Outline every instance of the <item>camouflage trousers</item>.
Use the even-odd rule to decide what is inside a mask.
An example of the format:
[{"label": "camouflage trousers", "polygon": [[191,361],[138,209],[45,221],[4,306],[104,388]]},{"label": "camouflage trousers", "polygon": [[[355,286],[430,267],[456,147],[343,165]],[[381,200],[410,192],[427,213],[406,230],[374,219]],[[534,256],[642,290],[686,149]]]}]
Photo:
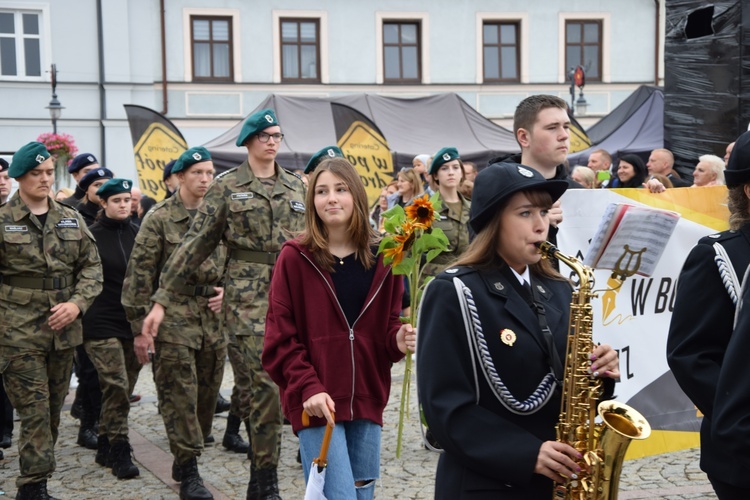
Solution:
[{"label": "camouflage trousers", "polygon": [[250,445],[252,449],[254,463],[257,469],[274,468],[278,467],[283,419],[278,388],[262,367],[261,358],[264,336],[250,336],[233,336],[228,347],[229,358],[234,374],[234,387],[232,392],[230,413],[239,417],[244,421],[248,421]]},{"label": "camouflage trousers", "polygon": [[158,341],[157,337],[154,359],[154,380],[156,385],[160,409],[169,441],[170,449],[177,463],[182,464],[200,455],[203,449],[204,437],[210,434],[218,394],[222,381],[227,350],[225,346],[214,350],[202,349],[198,350],[182,345]]},{"label": "camouflage trousers", "polygon": [[68,391],[72,369],[74,348],[52,351],[31,350],[27,348],[0,346],[0,371],[9,400],[20,416],[21,428],[18,440],[20,475],[15,482],[18,487],[47,480],[55,469],[54,447],[58,437],[61,410]]},{"label": "camouflage trousers", "polygon": [[99,435],[106,436],[111,444],[117,441],[128,440],[128,419],[130,408],[130,397],[137,381],[141,366],[136,357],[134,351],[132,339],[110,338],[85,340],[84,345],[86,351],[97,371],[102,395],[102,403],[99,427]]}]

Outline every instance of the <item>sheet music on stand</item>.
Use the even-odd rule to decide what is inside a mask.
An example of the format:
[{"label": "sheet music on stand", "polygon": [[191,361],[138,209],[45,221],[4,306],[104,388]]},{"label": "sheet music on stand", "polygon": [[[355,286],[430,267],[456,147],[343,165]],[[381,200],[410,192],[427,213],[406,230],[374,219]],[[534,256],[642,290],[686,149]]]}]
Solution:
[{"label": "sheet music on stand", "polygon": [[596,269],[617,269],[622,258],[640,258],[640,266],[636,274],[647,276],[652,274],[680,217],[676,212],[644,206],[639,206],[622,203],[611,203],[606,209],[584,259],[584,264]]}]

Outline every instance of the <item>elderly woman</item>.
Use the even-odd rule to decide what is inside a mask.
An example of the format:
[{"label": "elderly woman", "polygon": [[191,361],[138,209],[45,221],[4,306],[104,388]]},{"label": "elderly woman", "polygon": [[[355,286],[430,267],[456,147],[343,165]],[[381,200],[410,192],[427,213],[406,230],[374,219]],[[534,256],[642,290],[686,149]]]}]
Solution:
[{"label": "elderly woman", "polygon": [[699,187],[721,185],[725,184],[724,176],[725,164],[723,159],[714,155],[704,155],[699,158],[699,162],[696,166],[693,173],[694,180],[693,187]]}]

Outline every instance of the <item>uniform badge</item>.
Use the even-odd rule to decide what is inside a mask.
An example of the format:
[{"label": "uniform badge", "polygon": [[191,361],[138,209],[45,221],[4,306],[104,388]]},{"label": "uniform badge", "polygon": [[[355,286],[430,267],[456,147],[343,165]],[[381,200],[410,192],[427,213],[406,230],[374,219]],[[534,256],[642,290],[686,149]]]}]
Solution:
[{"label": "uniform badge", "polygon": [[532,178],[533,176],[533,172],[532,172],[528,169],[525,167],[519,165],[517,168],[518,172],[523,176],[528,178]]},{"label": "uniform badge", "polygon": [[241,193],[232,193],[231,195],[231,199],[234,200],[242,200],[251,199],[254,197],[254,193],[250,192],[245,192]]},{"label": "uniform badge", "polygon": [[25,225],[5,225],[4,228],[4,232],[28,232],[28,227]]},{"label": "uniform badge", "polygon": [[62,218],[59,222],[55,224],[55,227],[60,228],[79,228],[79,223],[77,219],[75,218]]},{"label": "uniform badge", "polygon": [[493,286],[497,289],[496,290],[500,291],[504,290],[504,286],[501,282],[497,282],[493,284],[495,285]]},{"label": "uniform badge", "polygon": [[708,237],[715,239],[717,239],[722,235],[719,233],[715,234],[708,235],[710,236]]},{"label": "uniform badge", "polygon": [[130,188],[129,182],[127,181],[123,181],[122,184],[123,188],[128,189]]},{"label": "uniform badge", "polygon": [[195,152],[192,156],[194,160],[198,161],[202,159],[202,158],[200,154],[201,153]]},{"label": "uniform badge", "polygon": [[449,153],[444,153],[442,157],[444,161],[449,161],[451,158]]},{"label": "uniform badge", "polygon": [[302,202],[295,200],[290,200],[290,205],[293,211],[297,212],[301,212],[304,213],[305,211],[305,204]]},{"label": "uniform badge", "polygon": [[87,158],[87,159],[90,163],[94,163],[95,162],[95,158],[93,156],[89,155]]},{"label": "uniform badge", "polygon": [[500,337],[503,343],[511,347],[512,347],[515,342],[517,338],[516,334],[512,330],[508,329],[503,329],[500,333]]},{"label": "uniform badge", "polygon": [[540,293],[545,294],[546,294],[546,292],[544,288],[540,285],[537,285],[537,289],[538,289]]},{"label": "uniform badge", "polygon": [[37,155],[35,159],[37,163],[41,164],[42,163],[46,160],[45,159],[43,155],[39,154],[40,155]]},{"label": "uniform badge", "polygon": [[332,158],[334,158],[336,155],[335,151],[332,149],[328,149],[327,151],[327,155]]},{"label": "uniform badge", "polygon": [[264,115],[265,120],[269,123],[273,123],[273,119],[269,114],[265,114],[267,115]]},{"label": "uniform badge", "polygon": [[445,270],[445,273],[450,274],[454,274],[458,272],[459,270],[456,268],[450,268]]},{"label": "uniform badge", "polygon": [[447,220],[448,218],[448,217],[444,215],[440,215],[440,220]]}]

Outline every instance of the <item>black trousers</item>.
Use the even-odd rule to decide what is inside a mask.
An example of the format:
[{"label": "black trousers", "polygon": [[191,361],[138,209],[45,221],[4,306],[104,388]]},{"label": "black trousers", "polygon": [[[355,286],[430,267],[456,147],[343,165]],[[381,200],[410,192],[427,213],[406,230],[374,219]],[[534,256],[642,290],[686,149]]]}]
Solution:
[{"label": "black trousers", "polygon": [[12,436],[13,428],[13,408],[6,393],[2,381],[2,377],[0,374],[0,437],[5,436]]},{"label": "black trousers", "polygon": [[750,499],[750,488],[744,488],[732,485],[715,479],[709,476],[709,480],[719,500],[745,500]]}]

